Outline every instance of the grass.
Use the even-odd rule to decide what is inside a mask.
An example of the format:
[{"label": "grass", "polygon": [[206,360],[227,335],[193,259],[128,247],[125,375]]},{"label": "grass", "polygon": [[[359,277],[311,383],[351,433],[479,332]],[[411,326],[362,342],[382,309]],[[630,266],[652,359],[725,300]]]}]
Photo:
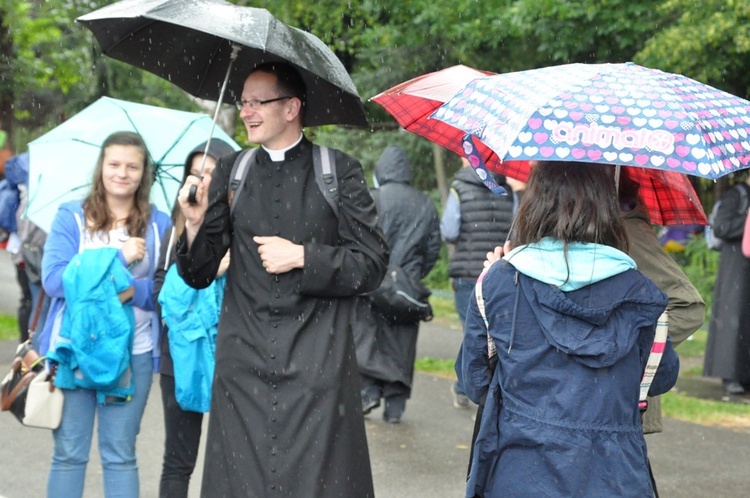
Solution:
[{"label": "grass", "polygon": [[432,358],[427,357],[423,358],[420,358],[415,361],[415,369],[419,371],[443,377],[455,379],[456,378],[454,366],[455,366],[455,360]]},{"label": "grass", "polygon": [[663,415],[672,418],[698,424],[724,427],[736,429],[750,429],[750,405],[744,404],[702,399],[688,396],[679,392],[670,392],[662,396],[662,405]]},{"label": "grass", "polygon": [[[693,397],[680,392],[670,392],[662,396],[662,406],[664,415],[675,419],[704,425],[725,427],[742,430],[750,430],[750,404],[724,402]],[[677,351],[682,361],[683,367],[680,373],[681,377],[699,378],[702,374],[702,360],[707,338],[707,331],[704,326],[677,347]],[[415,369],[422,372],[455,380],[454,359],[418,358],[415,364]],[[451,299],[431,296],[430,300],[435,314],[435,322],[460,327]]]},{"label": "grass", "polygon": [[19,340],[19,332],[17,318],[14,316],[0,313],[0,340]]},{"label": "grass", "polygon": [[435,296],[434,294],[428,299],[433,309],[434,316],[433,321],[437,324],[452,328],[461,329],[461,324],[455,309],[454,301],[452,297]]},{"label": "grass", "polygon": [[704,326],[687,339],[677,346],[676,350],[681,358],[698,358],[702,357],[705,349],[707,337],[707,330]]}]

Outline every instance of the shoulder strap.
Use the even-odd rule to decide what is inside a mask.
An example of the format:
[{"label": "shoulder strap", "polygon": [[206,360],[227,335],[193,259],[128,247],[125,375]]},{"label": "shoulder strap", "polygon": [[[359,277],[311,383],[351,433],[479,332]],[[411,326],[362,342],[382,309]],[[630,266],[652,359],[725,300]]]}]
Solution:
[{"label": "shoulder strap", "polygon": [[230,175],[231,180],[230,181],[228,195],[228,202],[230,206],[230,215],[233,211],[236,203],[236,193],[244,187],[245,180],[252,160],[258,148],[251,148],[243,151],[238,155],[233,165]]},{"label": "shoulder strap", "polygon": [[321,192],[332,209],[338,219],[339,214],[339,193],[334,150],[324,146],[313,145],[313,164],[317,183]]},{"label": "shoulder strap", "polygon": [[662,357],[666,344],[668,333],[668,314],[665,310],[657,321],[654,340],[647,362],[641,382],[638,407],[643,413],[647,408],[647,396]]},{"label": "shoulder strap", "polygon": [[494,340],[489,333],[489,322],[486,314],[485,305],[483,297],[482,284],[484,278],[488,270],[483,270],[476,282],[474,291],[478,309],[481,315],[487,330],[488,358],[495,357],[497,350]]}]

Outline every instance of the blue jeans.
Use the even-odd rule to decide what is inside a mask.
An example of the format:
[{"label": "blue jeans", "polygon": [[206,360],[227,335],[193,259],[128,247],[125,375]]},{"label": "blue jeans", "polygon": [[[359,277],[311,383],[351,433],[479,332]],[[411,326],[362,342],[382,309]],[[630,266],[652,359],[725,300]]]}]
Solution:
[{"label": "blue jeans", "polygon": [[95,391],[86,389],[63,390],[65,398],[61,426],[53,432],[55,444],[47,488],[47,496],[59,496],[69,498],[82,497],[84,488],[85,474],[92,439],[95,415],[98,417],[98,436],[99,452],[103,470],[104,497],[139,497],[139,480],[135,449],[136,436],[139,432],[141,420],[149,393],[153,376],[151,352],[132,356],[131,364],[135,385],[135,392],[131,400],[121,404],[97,404]]},{"label": "blue jeans", "polygon": [[455,307],[462,325],[462,328],[465,323],[466,315],[471,296],[474,291],[476,279],[454,278],[453,283],[454,297]]},{"label": "blue jeans", "polygon": [[[463,328],[465,323],[468,306],[476,284],[476,279],[454,278],[453,283],[454,297],[455,307]],[[454,383],[454,388],[457,394],[461,395],[465,395],[465,394],[458,382]]]}]

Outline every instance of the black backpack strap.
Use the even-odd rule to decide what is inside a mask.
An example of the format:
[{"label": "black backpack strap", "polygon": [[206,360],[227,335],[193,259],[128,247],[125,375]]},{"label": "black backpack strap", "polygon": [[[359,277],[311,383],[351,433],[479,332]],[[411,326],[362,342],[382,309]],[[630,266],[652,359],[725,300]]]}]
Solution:
[{"label": "black backpack strap", "polygon": [[243,151],[238,155],[233,165],[230,175],[231,180],[230,180],[228,192],[228,202],[230,206],[230,214],[232,213],[237,201],[237,192],[241,190],[244,185],[251,162],[258,148],[251,148]]},{"label": "black backpack strap", "polygon": [[338,219],[339,213],[339,195],[337,175],[334,151],[328,147],[315,145],[313,147],[313,162],[316,180],[320,190]]}]

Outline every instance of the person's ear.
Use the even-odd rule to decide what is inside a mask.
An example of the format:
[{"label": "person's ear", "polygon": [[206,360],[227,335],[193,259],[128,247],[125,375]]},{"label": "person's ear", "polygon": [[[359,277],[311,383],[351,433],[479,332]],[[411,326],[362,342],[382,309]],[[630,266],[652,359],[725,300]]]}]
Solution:
[{"label": "person's ear", "polygon": [[289,104],[287,114],[289,121],[292,121],[300,115],[301,111],[302,103],[300,99],[296,97],[292,97],[294,98],[289,99]]}]

